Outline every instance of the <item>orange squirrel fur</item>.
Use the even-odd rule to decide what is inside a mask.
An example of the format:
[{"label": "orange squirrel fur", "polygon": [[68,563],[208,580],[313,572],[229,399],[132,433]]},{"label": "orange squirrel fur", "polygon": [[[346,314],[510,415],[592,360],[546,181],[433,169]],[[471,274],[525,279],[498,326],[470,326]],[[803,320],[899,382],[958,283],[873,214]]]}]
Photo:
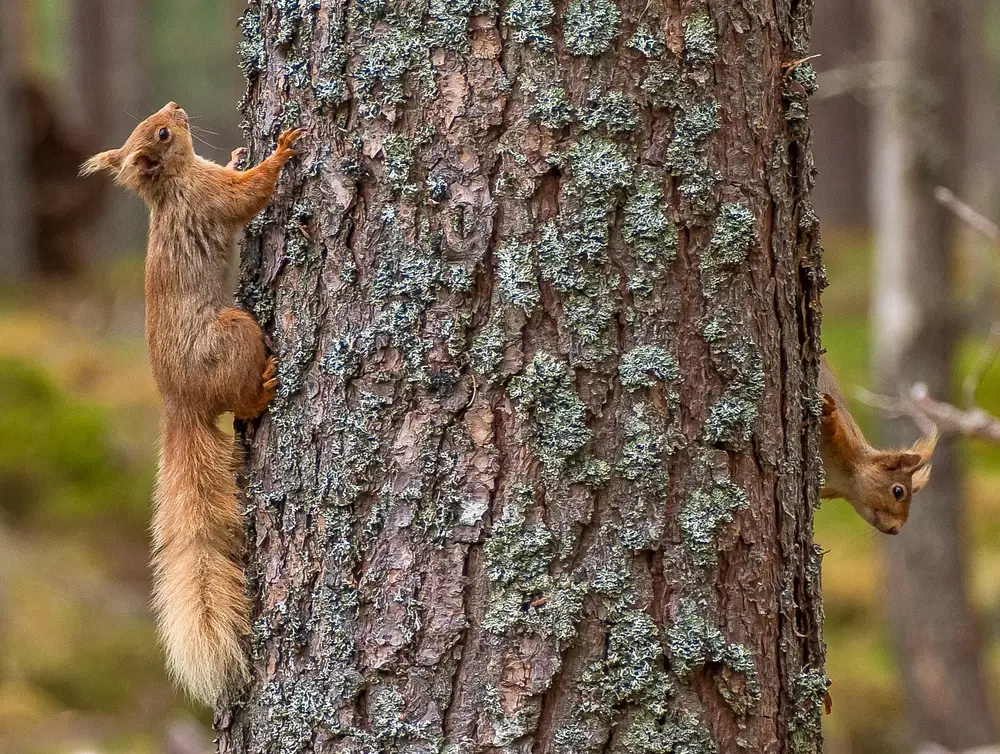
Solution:
[{"label": "orange squirrel fur", "polygon": [[231,250],[235,234],[269,203],[284,164],[297,153],[291,147],[301,130],[282,132],[275,152],[255,168],[242,171],[210,162],[194,154],[187,114],[173,101],[139,124],[121,148],[101,152],[82,164],[82,175],[104,170],[112,172],[117,183],[137,193],[149,207],[150,219],[145,274],[146,334],[152,370],[164,405],[161,453],[154,498],[153,535],[154,606],[170,672],[198,701],[213,704],[222,690],[249,677],[242,637],[249,631],[250,606],[240,563],[244,536],[235,483],[235,455],[232,441],[215,426],[219,414],[228,411],[246,421],[263,413],[277,387],[275,358],[269,357],[261,329],[249,314],[233,307],[228,289]]},{"label": "orange squirrel fur", "polygon": [[885,534],[897,534],[908,518],[912,495],[928,483],[931,470],[931,458],[937,442],[936,434],[920,439],[909,448],[900,450],[879,450],[872,447],[849,412],[835,379],[824,358],[821,362],[819,389],[823,400],[820,449],[825,471],[825,483],[821,491],[821,498],[845,498],[867,522]]}]

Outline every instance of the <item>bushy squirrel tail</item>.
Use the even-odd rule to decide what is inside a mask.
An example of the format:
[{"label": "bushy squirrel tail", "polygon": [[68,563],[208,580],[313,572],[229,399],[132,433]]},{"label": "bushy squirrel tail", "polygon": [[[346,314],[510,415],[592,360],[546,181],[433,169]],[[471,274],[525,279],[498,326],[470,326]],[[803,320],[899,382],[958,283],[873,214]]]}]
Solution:
[{"label": "bushy squirrel tail", "polygon": [[244,590],[245,579],[240,563],[243,546],[243,527],[236,494],[233,440],[218,429],[213,418],[173,412],[166,416],[156,485],[153,524],[153,602],[170,672],[192,697],[210,706],[223,690],[248,678],[243,638],[249,631],[249,601]]}]

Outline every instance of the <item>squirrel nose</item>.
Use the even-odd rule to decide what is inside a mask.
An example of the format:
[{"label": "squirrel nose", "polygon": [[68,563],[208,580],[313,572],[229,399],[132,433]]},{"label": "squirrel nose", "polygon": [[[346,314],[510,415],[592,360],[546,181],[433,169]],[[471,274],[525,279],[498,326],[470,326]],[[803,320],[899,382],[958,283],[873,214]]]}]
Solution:
[{"label": "squirrel nose", "polygon": [[884,533],[891,535],[897,535],[900,530],[900,526],[894,524],[894,526],[883,529]]}]

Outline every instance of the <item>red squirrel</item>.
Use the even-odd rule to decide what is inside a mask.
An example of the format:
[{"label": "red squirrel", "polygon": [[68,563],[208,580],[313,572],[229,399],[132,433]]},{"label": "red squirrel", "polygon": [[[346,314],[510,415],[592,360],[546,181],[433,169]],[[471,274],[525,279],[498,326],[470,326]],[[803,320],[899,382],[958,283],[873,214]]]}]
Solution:
[{"label": "red squirrel", "polygon": [[217,428],[217,417],[230,410],[240,420],[250,420],[262,414],[277,389],[276,360],[269,356],[261,328],[247,312],[234,308],[227,281],[234,235],[269,203],[284,164],[297,153],[291,146],[302,130],[287,130],[279,136],[276,150],[257,167],[239,172],[233,162],[224,167],[195,155],[187,113],[172,101],[136,126],[122,147],[97,154],[82,164],[81,175],[110,170],[116,183],[140,195],[150,212],[145,275],[146,336],[152,371],[163,402],[163,426],[153,514],[153,602],[170,672],[195,699],[211,705],[225,688],[248,677],[243,638],[248,632],[250,608],[241,562],[244,535],[235,482],[236,458],[232,439]]},{"label": "red squirrel", "polygon": [[872,447],[849,412],[835,379],[824,358],[821,362],[819,389],[822,397],[821,438],[820,450],[825,472],[825,483],[821,490],[821,498],[845,498],[867,522],[883,533],[896,535],[908,518],[912,495],[928,483],[931,470],[931,458],[937,442],[936,434],[920,439],[909,448],[900,450],[879,450]]}]

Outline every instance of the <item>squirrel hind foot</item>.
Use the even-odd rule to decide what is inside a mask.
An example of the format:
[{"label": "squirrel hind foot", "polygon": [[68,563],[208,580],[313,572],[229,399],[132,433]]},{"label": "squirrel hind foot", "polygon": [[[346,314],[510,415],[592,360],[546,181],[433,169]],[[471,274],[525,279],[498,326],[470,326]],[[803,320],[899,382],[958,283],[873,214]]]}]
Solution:
[{"label": "squirrel hind foot", "polygon": [[233,415],[240,421],[249,421],[256,418],[262,414],[276,394],[279,383],[277,376],[277,360],[274,356],[270,356],[263,371],[261,389],[258,397],[247,406],[238,406]]}]

